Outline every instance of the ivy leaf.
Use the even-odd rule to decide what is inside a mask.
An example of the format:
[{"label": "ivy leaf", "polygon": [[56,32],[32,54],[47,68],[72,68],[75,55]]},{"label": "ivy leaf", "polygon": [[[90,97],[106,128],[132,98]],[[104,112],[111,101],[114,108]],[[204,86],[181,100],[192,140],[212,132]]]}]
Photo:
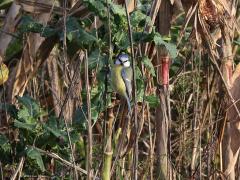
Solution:
[{"label": "ivy leaf", "polygon": [[35,160],[38,166],[41,170],[43,173],[45,170],[44,164],[40,153],[38,150],[31,147],[28,147],[26,151],[27,157],[31,158],[31,159]]},{"label": "ivy leaf", "polygon": [[156,77],[156,75],[154,67],[152,63],[148,57],[146,56],[144,56],[142,60],[142,62],[149,71],[153,77]]}]

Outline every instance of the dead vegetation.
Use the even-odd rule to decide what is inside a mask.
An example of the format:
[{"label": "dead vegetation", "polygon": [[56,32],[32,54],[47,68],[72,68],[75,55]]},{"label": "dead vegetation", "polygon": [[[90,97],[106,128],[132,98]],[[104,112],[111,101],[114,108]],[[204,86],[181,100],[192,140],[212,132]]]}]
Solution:
[{"label": "dead vegetation", "polygon": [[[0,92],[0,153],[5,154],[5,158],[0,158],[0,173],[3,178],[18,179],[31,176],[50,178],[57,177],[75,179],[222,179],[235,179],[240,176],[239,150],[240,146],[240,100],[239,31],[239,5],[237,0],[190,0],[119,1],[106,1],[74,0],[68,1],[24,0],[8,1],[5,6],[0,6],[1,20],[0,41],[1,69],[7,65],[9,72],[7,83],[0,79]],[[133,114],[129,116],[123,100],[110,91],[108,70],[118,52],[127,52],[131,57],[134,71],[133,94]],[[31,99],[26,98],[26,95],[32,97],[39,106]],[[56,117],[56,122],[50,118]],[[76,131],[76,138],[72,137]],[[7,72],[2,70],[2,75]],[[32,115],[32,111],[37,113]]]}]

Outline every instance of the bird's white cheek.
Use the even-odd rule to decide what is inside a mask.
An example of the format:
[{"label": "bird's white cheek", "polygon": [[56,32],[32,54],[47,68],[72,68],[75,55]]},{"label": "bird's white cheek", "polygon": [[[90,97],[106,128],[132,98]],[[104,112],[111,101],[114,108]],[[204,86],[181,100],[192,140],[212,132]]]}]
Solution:
[{"label": "bird's white cheek", "polygon": [[130,67],[130,61],[126,61],[128,62],[124,62],[124,67]]}]

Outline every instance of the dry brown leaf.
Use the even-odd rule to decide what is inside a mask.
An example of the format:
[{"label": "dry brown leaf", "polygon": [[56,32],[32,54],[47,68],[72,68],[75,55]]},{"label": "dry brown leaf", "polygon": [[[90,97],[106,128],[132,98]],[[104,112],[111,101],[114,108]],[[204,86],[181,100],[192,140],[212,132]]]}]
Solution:
[{"label": "dry brown leaf", "polygon": [[[12,39],[12,36],[9,34],[7,33],[11,33],[15,32],[16,26],[17,25],[19,20],[20,6],[13,2],[11,6],[8,11],[3,27],[1,27],[0,38],[0,56],[4,57],[6,50],[8,46]],[[4,60],[5,59],[0,60],[0,64],[2,60],[3,62]]]},{"label": "dry brown leaf", "polygon": [[[230,104],[228,109],[227,110],[227,121],[228,121],[226,126],[225,133],[223,141],[223,145],[224,169],[224,174],[228,177],[234,179],[235,177],[235,173],[234,171],[238,157],[240,148],[240,120],[238,116],[238,114],[236,110],[232,104]],[[239,63],[231,79],[232,83],[232,86],[230,90],[235,102],[234,102],[240,111],[240,65]]]},{"label": "dry brown leaf", "polygon": [[203,0],[199,1],[199,8],[200,14],[205,21],[211,26],[216,26],[214,25],[218,24],[219,20],[219,16],[217,15],[219,15],[216,7],[212,1],[210,0]]},{"label": "dry brown leaf", "polygon": [[64,12],[62,7],[59,7],[59,4],[56,3],[54,4],[53,5],[49,3],[49,0],[40,0],[42,1],[36,0],[18,0],[16,1],[18,5],[21,5],[22,9],[27,12],[37,14],[44,13],[48,13],[52,11],[57,14],[62,15],[63,13]]},{"label": "dry brown leaf", "polygon": [[170,0],[172,6],[174,4],[175,0]]}]

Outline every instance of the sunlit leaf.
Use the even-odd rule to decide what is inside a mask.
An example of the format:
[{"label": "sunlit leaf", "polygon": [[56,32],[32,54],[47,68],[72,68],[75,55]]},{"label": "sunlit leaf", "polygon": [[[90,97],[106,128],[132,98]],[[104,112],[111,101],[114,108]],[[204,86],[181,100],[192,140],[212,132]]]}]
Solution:
[{"label": "sunlit leaf", "polygon": [[10,7],[10,4],[14,1],[12,0],[2,0],[0,3],[0,9],[4,9],[8,7],[9,5]]},{"label": "sunlit leaf", "polygon": [[153,41],[154,41],[156,45],[164,45],[168,51],[170,55],[171,58],[176,58],[177,54],[177,50],[175,45],[174,44],[165,42],[160,35],[156,34],[154,37]]},{"label": "sunlit leaf", "polygon": [[126,15],[125,8],[124,10],[123,6],[117,4],[111,3],[110,2],[110,7],[113,13],[120,16],[125,16]]},{"label": "sunlit leaf", "polygon": [[2,64],[4,63],[0,64],[0,85],[4,84],[8,79],[9,71],[8,67],[4,64]]}]

